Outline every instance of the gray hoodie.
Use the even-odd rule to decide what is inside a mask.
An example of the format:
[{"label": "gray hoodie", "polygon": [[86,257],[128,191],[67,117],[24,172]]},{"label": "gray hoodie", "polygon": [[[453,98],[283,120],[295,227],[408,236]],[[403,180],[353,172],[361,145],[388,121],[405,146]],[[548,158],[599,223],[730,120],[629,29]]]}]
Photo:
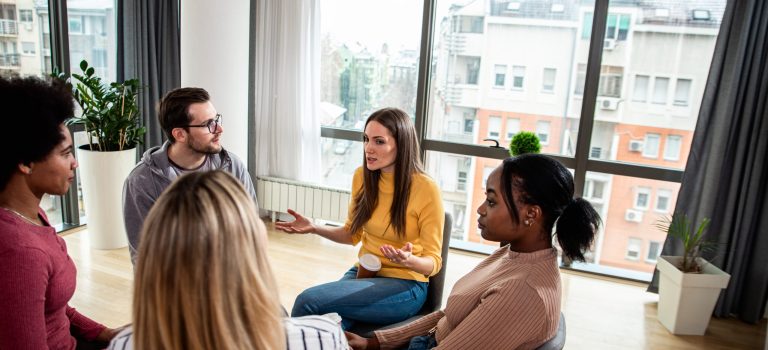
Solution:
[{"label": "gray hoodie", "polygon": [[[136,263],[136,253],[139,246],[141,229],[150,209],[162,192],[180,175],[178,168],[174,168],[169,161],[167,153],[169,142],[165,142],[162,146],[151,148],[144,153],[141,160],[131,172],[125,181],[123,191],[123,207],[124,221],[127,234],[132,262]],[[242,161],[234,155],[222,149],[220,153],[211,155],[207,163],[199,170],[225,170],[238,178],[256,203],[256,196],[253,184],[250,176]]]}]

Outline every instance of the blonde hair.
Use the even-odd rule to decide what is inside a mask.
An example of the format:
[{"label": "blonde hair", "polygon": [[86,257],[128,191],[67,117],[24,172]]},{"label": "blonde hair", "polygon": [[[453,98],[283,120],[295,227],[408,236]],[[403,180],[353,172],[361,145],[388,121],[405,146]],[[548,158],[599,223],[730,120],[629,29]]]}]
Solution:
[{"label": "blonde hair", "polygon": [[189,173],[174,182],[160,197],[150,212],[143,228],[136,271],[133,311],[134,338],[137,349],[285,349],[285,337],[281,319],[281,310],[276,285],[266,252],[266,230],[258,216],[256,206],[237,179],[222,171]]}]

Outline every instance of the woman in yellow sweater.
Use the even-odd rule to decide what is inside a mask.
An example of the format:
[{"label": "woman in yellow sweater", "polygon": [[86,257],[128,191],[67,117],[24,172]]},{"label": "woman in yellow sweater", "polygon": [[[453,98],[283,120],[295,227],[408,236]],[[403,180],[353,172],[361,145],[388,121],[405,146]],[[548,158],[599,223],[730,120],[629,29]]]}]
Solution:
[{"label": "woman in yellow sweater", "polygon": [[291,233],[315,233],[338,243],[354,245],[363,242],[358,255],[373,254],[381,259],[382,267],[374,278],[356,279],[358,265],[353,266],[340,280],[307,289],[297,297],[291,315],[294,317],[335,312],[342,316],[342,328],[348,329],[356,321],[387,324],[401,321],[417,313],[426,299],[428,278],[440,271],[444,213],[439,187],[424,172],[419,158],[420,152],[414,126],[405,112],[395,108],[384,108],[373,113],[366,121],[364,132],[364,166],[355,171],[352,186],[353,197],[346,224],[342,227],[315,225],[308,219],[293,211],[288,212],[296,218],[293,222],[275,223],[276,229]]},{"label": "woman in yellow sweater", "polygon": [[354,349],[395,349],[406,348],[410,350],[436,349],[447,350],[478,349],[535,349],[554,336],[558,328],[561,294],[560,277],[557,262],[557,252],[553,247],[553,229],[564,256],[574,260],[584,261],[583,252],[589,249],[602,220],[588,201],[574,197],[574,183],[570,172],[556,160],[539,154],[526,154],[513,158],[508,158],[488,176],[486,187],[486,199],[478,209],[478,226],[484,239],[491,241],[509,242],[480,263],[476,268],[458,281],[451,292],[445,310],[436,311],[402,327],[376,331],[374,338],[362,338],[348,332],[349,345]]}]

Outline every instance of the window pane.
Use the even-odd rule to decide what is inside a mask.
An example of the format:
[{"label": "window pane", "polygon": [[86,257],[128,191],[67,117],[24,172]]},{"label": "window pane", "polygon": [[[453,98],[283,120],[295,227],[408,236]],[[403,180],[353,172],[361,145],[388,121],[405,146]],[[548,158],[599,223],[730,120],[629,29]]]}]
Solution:
[{"label": "window pane", "polygon": [[514,66],[513,69],[513,88],[517,89],[521,89],[524,87],[525,71],[525,67],[523,66]]},{"label": "window pane", "polygon": [[[592,172],[587,172],[583,197],[594,205],[605,224],[599,233],[590,255],[594,264],[640,279],[649,280],[655,266],[645,263],[645,258],[648,254],[646,250],[650,241],[663,242],[667,234],[654,226],[659,219],[673,212],[677,194],[680,184],[676,183]],[[659,205],[668,207],[665,212],[657,211]],[[630,239],[634,239],[631,251],[638,253],[629,253]],[[595,186],[589,184],[600,184],[600,190]],[[627,258],[636,255],[637,260]],[[659,204],[659,197],[665,203]],[[636,244],[638,240],[647,243]]]},{"label": "window pane", "polygon": [[[321,59],[321,99],[320,118],[322,126],[333,126],[343,128],[362,130],[365,119],[375,110],[385,107],[398,107],[415,119],[416,90],[417,84],[421,25],[423,3],[406,0],[376,1],[371,0],[337,0],[320,2]],[[478,30],[482,31],[482,17],[455,18],[455,30],[472,32]],[[466,79],[467,72],[461,71],[461,79]],[[462,63],[464,68],[471,59],[465,59]],[[397,25],[392,25],[392,18],[397,18]],[[458,127],[460,134],[463,127]],[[460,125],[463,120],[457,119]]]},{"label": "window pane", "polygon": [[556,75],[556,69],[552,68],[544,68],[542,80],[542,92],[552,92],[554,91]]},{"label": "window pane", "polygon": [[661,244],[660,242],[651,241],[649,244],[648,252],[646,257],[646,261],[651,263],[655,263],[657,260],[661,252]]},{"label": "window pane", "polygon": [[0,3],[0,75],[6,78],[20,76],[45,76],[49,72],[50,60],[50,43],[47,24],[48,18],[48,11],[47,2],[28,2]]},{"label": "window pane", "polygon": [[678,135],[671,135],[667,136],[664,153],[664,160],[676,161],[679,159],[682,140],[682,137]]},{"label": "window pane", "polygon": [[[490,117],[501,117],[500,137],[508,139],[519,131],[535,132],[543,137],[542,153],[573,155],[581,112],[581,99],[573,95],[583,90],[584,78],[579,67],[587,61],[589,41],[582,39],[582,31],[588,32],[585,20],[587,12],[593,12],[594,1],[545,3],[499,1],[473,2],[458,2],[451,0],[436,0],[432,54],[433,58],[429,84],[428,117],[426,121],[426,138],[456,143],[481,144],[490,132],[496,133],[496,123],[491,127]],[[473,16],[483,16],[483,32],[465,32],[456,20]],[[622,90],[620,79],[612,79],[605,89],[614,94]],[[451,121],[458,121],[467,127],[459,134],[453,133]],[[473,134],[468,134],[470,124],[467,115],[478,122]],[[514,125],[507,125],[507,120],[517,120]]]},{"label": "window pane", "polygon": [[665,213],[669,212],[670,202],[672,195],[672,191],[665,189],[658,189],[657,192],[656,203],[655,207],[656,211],[660,212]]},{"label": "window pane", "polygon": [[506,128],[507,136],[507,140],[511,140],[514,136],[516,134],[520,132],[520,119],[514,118],[508,118],[507,121],[507,130]]},{"label": "window pane", "polygon": [[538,136],[540,140],[542,145],[545,145],[549,143],[550,127],[550,122],[544,121],[541,121],[537,122],[536,130],[537,136]]},{"label": "window pane", "polygon": [[631,260],[638,260],[640,256],[641,247],[642,243],[642,239],[632,237],[628,239],[626,254],[626,259]]},{"label": "window pane", "polygon": [[68,2],[67,9],[69,21],[69,46],[71,70],[75,73],[81,73],[79,68],[81,60],[87,60],[90,66],[95,69],[95,74],[107,82],[116,81],[116,34],[114,1],[93,1]]},{"label": "window pane", "polygon": [[488,135],[487,133],[488,138],[496,139],[498,140],[500,135],[501,129],[501,117],[495,116],[494,116],[489,117]]},{"label": "window pane", "polygon": [[[697,120],[705,83],[709,74],[711,60],[725,7],[726,0],[717,0],[706,4],[699,2],[675,3],[674,10],[663,9],[666,16],[657,16],[658,2],[642,2],[610,1],[608,15],[615,14],[617,19],[616,43],[604,45],[602,57],[600,85],[590,148],[600,147],[605,160],[619,162],[684,169]],[[705,10],[712,15],[708,20],[696,20],[691,15],[695,9]],[[586,60],[577,62],[577,70],[586,70]],[[619,81],[619,77],[628,77],[627,84]],[[581,104],[577,96],[574,104]],[[646,133],[658,135],[646,137]]]},{"label": "window pane", "polygon": [[677,79],[675,91],[674,105],[679,106],[688,106],[691,84],[691,79]]},{"label": "window pane", "polygon": [[646,102],[647,100],[648,89],[649,81],[649,77],[644,75],[635,75],[635,84],[633,94],[633,101],[640,102]]},{"label": "window pane", "polygon": [[494,70],[494,85],[497,87],[504,87],[505,85],[506,67],[506,65],[495,65]]},{"label": "window pane", "polygon": [[645,137],[643,145],[643,151],[642,153],[644,157],[653,158],[658,157],[659,146],[660,140],[660,135],[656,134],[648,133]]},{"label": "window pane", "polygon": [[363,143],[359,141],[355,141],[326,138],[321,138],[321,153],[323,169],[322,178],[323,184],[333,187],[347,190],[351,189],[352,182],[352,178],[356,169],[363,165]]},{"label": "window pane", "polygon": [[653,98],[652,102],[656,104],[666,104],[667,102],[668,87],[669,83],[669,78],[660,77],[656,77],[655,80],[654,85]]},{"label": "window pane", "polygon": [[[116,35],[114,2],[90,0],[91,1],[71,1],[67,3],[69,38],[70,66],[73,73],[81,73],[80,64],[82,60],[88,61],[89,65],[94,68],[95,74],[103,79],[105,83],[116,81]],[[79,173],[77,179],[79,208],[81,216],[86,216]],[[88,144],[88,139],[84,132],[79,132],[74,134],[74,144],[78,146]]]}]

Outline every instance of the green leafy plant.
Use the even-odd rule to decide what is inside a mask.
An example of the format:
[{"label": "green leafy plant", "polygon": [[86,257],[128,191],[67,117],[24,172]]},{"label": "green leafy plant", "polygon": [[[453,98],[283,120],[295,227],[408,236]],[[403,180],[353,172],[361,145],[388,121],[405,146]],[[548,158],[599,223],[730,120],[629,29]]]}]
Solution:
[{"label": "green leafy plant", "polygon": [[677,213],[670,217],[663,217],[656,222],[655,226],[663,232],[667,232],[669,236],[677,238],[681,240],[683,244],[682,266],[677,266],[685,273],[691,272],[696,273],[700,272],[702,267],[697,263],[696,258],[700,256],[702,252],[711,250],[715,247],[715,243],[704,239],[703,235],[711,220],[705,216],[696,227],[686,214],[681,213]]},{"label": "green leafy plant", "polygon": [[89,138],[89,144],[90,150],[103,151],[119,151],[132,148],[143,142],[143,136],[146,129],[140,125],[139,111],[137,102],[137,98],[140,88],[139,81],[135,79],[126,80],[122,83],[114,82],[104,83],[101,78],[95,75],[95,68],[88,66],[88,61],[84,60],[79,64],[83,74],[71,74],[75,81],[74,88],[67,76],[54,70],[53,77],[64,81],[72,90],[74,98],[82,110],[81,116],[70,119],[68,124],[82,124]]},{"label": "green leafy plant", "polygon": [[539,153],[541,149],[541,145],[539,137],[535,133],[526,131],[523,131],[518,133],[514,136],[510,142],[509,151],[511,156],[516,156],[521,154],[532,153]]}]

